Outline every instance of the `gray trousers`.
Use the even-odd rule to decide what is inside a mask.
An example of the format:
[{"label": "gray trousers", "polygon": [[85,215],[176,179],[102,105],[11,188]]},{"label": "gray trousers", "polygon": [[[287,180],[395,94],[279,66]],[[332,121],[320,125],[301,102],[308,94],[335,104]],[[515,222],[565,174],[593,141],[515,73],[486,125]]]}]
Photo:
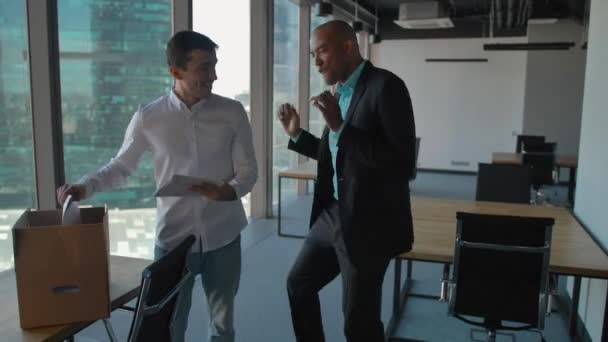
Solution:
[{"label": "gray trousers", "polygon": [[351,261],[346,249],[339,220],[339,208],[336,201],[328,209],[324,211],[313,225],[289,274],[287,283],[294,333],[298,342],[325,342],[318,292],[340,273],[342,277],[342,306],[344,317],[344,332],[348,342],[384,342],[384,328],[381,319],[381,296],[383,280],[390,258],[369,258],[364,262],[355,266]]},{"label": "gray trousers", "polygon": [[[233,242],[219,249],[202,253],[190,253],[187,260],[188,268],[194,275],[181,291],[177,301],[176,312],[172,334],[175,342],[184,342],[192,299],[192,293],[195,275],[201,275],[203,289],[206,297],[209,316],[208,342],[235,342],[234,317],[234,301],[239,285],[241,270],[241,248],[239,235]],[[168,252],[156,246],[155,256],[156,260]]]}]

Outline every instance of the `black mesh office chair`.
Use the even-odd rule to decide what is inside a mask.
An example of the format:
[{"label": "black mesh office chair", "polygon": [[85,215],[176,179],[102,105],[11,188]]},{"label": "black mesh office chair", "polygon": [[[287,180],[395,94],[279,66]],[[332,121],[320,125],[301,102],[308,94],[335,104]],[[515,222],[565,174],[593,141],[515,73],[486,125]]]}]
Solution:
[{"label": "black mesh office chair", "polygon": [[180,290],[191,275],[186,268],[186,259],[195,240],[194,236],[189,236],[177,247],[164,256],[147,267],[142,273],[142,284],[128,338],[128,342],[159,341],[172,341],[171,328],[176,303]]},{"label": "black mesh office chair", "polygon": [[532,184],[535,194],[534,203],[539,204],[543,203],[544,194],[540,191],[543,185],[551,185],[556,183],[559,176],[555,161],[555,154],[538,152],[539,153],[523,153],[523,165],[527,166],[531,169],[532,175]]},{"label": "black mesh office chair", "polygon": [[[457,229],[452,277],[449,286],[449,314],[470,324],[483,327],[488,337],[488,341],[495,341],[497,330],[519,330],[538,329],[542,337],[547,304],[548,271],[553,218],[535,218],[478,214],[457,212]],[[502,323],[509,320],[508,326]]]},{"label": "black mesh office chair", "polygon": [[530,167],[523,165],[491,164],[479,163],[478,170],[476,196],[476,200],[481,201],[510,202],[508,203],[521,203],[530,204],[531,171]]},{"label": "black mesh office chair", "polygon": [[416,137],[415,144],[415,161],[414,166],[410,180],[411,181],[415,180],[417,175],[417,169],[419,152],[421,139],[420,137]]},{"label": "black mesh office chair", "polygon": [[523,145],[528,142],[537,143],[541,143],[545,142],[545,137],[543,136],[527,135],[518,135],[516,139],[516,153],[521,153]]}]

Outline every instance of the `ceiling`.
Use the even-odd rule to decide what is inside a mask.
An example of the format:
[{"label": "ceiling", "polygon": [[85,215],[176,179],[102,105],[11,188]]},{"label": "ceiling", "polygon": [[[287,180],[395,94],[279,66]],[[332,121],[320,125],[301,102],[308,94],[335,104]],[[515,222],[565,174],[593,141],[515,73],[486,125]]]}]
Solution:
[{"label": "ceiling", "polygon": [[[554,16],[561,18],[571,16],[582,18],[585,7],[585,1],[581,0],[530,0],[533,7],[533,17]],[[489,12],[492,0],[437,0],[451,11],[454,16],[465,16],[485,14]],[[396,19],[400,3],[410,2],[433,1],[431,0],[358,0],[358,3],[373,12],[377,3],[378,11],[385,15],[393,14]],[[509,0],[495,0],[495,5],[502,5],[505,9],[508,5]],[[517,6],[523,0],[512,0],[514,6]]]},{"label": "ceiling", "polygon": [[[377,4],[380,21],[379,26],[380,32],[384,39],[444,38],[478,37],[489,36],[491,5],[493,1],[496,9],[502,8],[505,17],[499,24],[495,13],[493,20],[494,26],[492,32],[493,36],[521,36],[526,34],[526,21],[524,20],[520,26],[511,21],[511,25],[506,25],[506,15],[510,2],[514,11],[529,3],[531,7],[530,18],[573,18],[582,22],[589,0],[442,0],[438,0],[447,12],[446,16],[450,16],[455,27],[451,29],[405,30],[393,23],[398,17],[399,3],[408,2],[433,1],[431,0],[358,0],[358,4],[375,14]],[[351,2],[355,0],[345,0]]]}]

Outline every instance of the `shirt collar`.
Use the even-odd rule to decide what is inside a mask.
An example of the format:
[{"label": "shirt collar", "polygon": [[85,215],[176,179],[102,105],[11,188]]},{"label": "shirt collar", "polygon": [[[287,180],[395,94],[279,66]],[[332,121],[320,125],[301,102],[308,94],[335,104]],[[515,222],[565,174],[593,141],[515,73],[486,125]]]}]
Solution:
[{"label": "shirt collar", "polygon": [[352,92],[354,89],[362,73],[366,61],[364,59],[352,73],[347,80],[343,83],[338,83],[337,87],[336,88],[336,92],[343,94],[346,92]]},{"label": "shirt collar", "polygon": [[169,100],[172,105],[176,107],[181,111],[184,111],[190,113],[194,113],[202,107],[209,99],[212,95],[212,94],[208,97],[204,99],[203,99],[196,103],[189,109],[187,105],[183,102],[175,92],[173,88],[172,88],[169,95]]}]

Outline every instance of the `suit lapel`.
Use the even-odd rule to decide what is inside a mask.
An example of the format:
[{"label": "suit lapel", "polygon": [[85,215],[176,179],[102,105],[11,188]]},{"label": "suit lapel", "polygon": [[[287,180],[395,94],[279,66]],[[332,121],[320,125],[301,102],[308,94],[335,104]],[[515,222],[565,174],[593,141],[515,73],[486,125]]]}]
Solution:
[{"label": "suit lapel", "polygon": [[370,62],[367,61],[355,88],[351,101],[348,108],[346,117],[344,123],[344,125],[348,124],[352,118],[357,106],[367,87],[367,76],[372,66]]}]

